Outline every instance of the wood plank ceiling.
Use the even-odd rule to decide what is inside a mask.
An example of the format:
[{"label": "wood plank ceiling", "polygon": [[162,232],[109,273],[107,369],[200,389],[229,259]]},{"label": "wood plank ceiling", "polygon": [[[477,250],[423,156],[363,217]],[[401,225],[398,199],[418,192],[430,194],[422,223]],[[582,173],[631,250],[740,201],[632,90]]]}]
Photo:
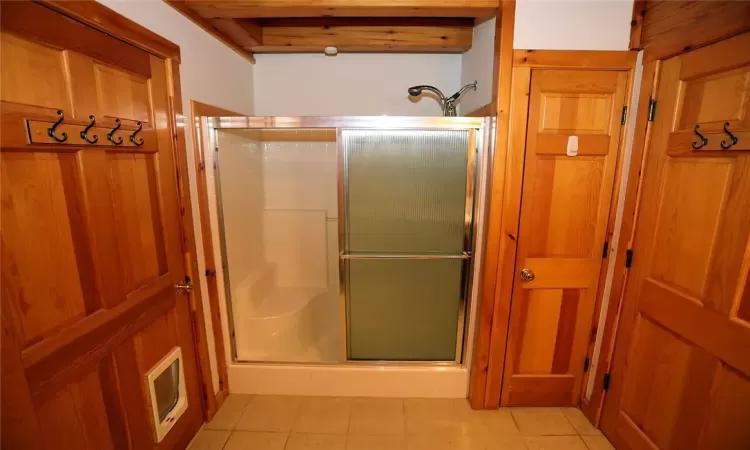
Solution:
[{"label": "wood plank ceiling", "polygon": [[234,0],[166,0],[169,4],[242,55],[251,60],[254,53],[308,52],[323,52],[324,47],[333,46],[340,52],[462,52],[471,48],[473,27],[476,23],[494,16],[500,0]]}]

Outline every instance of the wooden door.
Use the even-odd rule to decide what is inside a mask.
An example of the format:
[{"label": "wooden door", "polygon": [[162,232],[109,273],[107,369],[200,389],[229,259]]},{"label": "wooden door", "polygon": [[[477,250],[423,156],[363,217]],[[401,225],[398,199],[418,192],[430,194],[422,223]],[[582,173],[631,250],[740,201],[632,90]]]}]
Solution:
[{"label": "wooden door", "polygon": [[[108,450],[119,449],[184,448],[203,421],[190,316],[189,296],[176,293],[175,284],[185,279],[168,91],[168,72],[165,61],[35,2],[2,2],[1,101],[2,111],[0,211],[2,266],[2,449]],[[189,407],[159,446],[154,441],[145,374],[175,347],[181,348]]]},{"label": "wooden door", "polygon": [[[618,449],[750,449],[750,229],[750,52],[750,33],[664,61],[661,74],[655,115],[642,188],[642,201],[636,226],[631,273],[627,284],[616,342],[610,391],[606,397],[601,427]],[[727,149],[721,149],[732,142],[724,126],[739,139]],[[707,140],[706,144],[695,134],[696,128]],[[694,151],[692,143],[702,147]]]},{"label": "wooden door", "polygon": [[[627,82],[627,71],[557,70],[531,70],[529,106],[517,257],[501,403],[505,405],[574,405],[578,403],[587,345],[592,335],[591,326],[616,164],[621,131],[621,117]],[[522,279],[522,271],[527,271],[534,280]]]}]

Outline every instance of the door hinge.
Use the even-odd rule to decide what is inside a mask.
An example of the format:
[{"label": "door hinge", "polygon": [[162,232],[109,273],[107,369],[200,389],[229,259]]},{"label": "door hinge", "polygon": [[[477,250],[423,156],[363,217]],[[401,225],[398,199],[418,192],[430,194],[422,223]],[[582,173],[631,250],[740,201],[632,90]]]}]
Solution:
[{"label": "door hinge", "polygon": [[627,114],[628,109],[627,105],[624,105],[622,109],[621,124],[621,125],[625,125],[626,124]]},{"label": "door hinge", "polygon": [[658,102],[652,98],[649,99],[648,122],[649,121],[654,121],[656,108],[656,103]]},{"label": "door hinge", "polygon": [[590,357],[588,356],[587,355],[584,361],[584,373],[588,372],[589,371],[590,363]]},{"label": "door hinge", "polygon": [[205,276],[208,277],[215,277],[216,275],[216,270],[214,269],[206,269],[205,272]]},{"label": "door hinge", "polygon": [[608,257],[609,245],[608,241],[605,241],[603,246],[602,257],[602,258],[606,258]]},{"label": "door hinge", "polygon": [[204,161],[200,161],[199,164],[199,169],[201,170],[205,170],[205,163]]},{"label": "door hinge", "polygon": [[602,384],[603,391],[608,391],[610,386],[610,382],[611,378],[610,373],[606,373],[603,378],[603,386]]},{"label": "door hinge", "polygon": [[633,251],[632,249],[628,249],[626,252],[626,256],[625,265],[626,268],[630,268],[632,264],[633,256]]}]

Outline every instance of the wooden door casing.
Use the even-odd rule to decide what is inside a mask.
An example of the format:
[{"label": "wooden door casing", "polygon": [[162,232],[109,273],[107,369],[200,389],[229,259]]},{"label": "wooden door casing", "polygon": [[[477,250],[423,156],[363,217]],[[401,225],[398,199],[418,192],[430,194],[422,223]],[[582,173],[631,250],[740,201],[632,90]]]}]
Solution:
[{"label": "wooden door casing", "polygon": [[[10,449],[113,449],[184,448],[203,420],[188,296],[176,294],[174,285],[186,276],[183,252],[169,104],[168,73],[165,60],[64,16],[42,4],[27,2],[11,2],[2,4],[2,136],[0,151],[0,205],[2,268],[2,447]],[[182,349],[189,408],[160,445],[154,443],[144,374],[177,345]],[[66,116],[56,135],[67,132],[67,142],[37,141],[27,130],[27,121],[50,126],[59,119],[58,109]],[[144,145],[118,146],[108,140],[105,132],[115,128],[117,118],[122,125],[113,137],[128,140],[142,122]],[[88,144],[79,137],[91,115],[95,115],[96,125],[89,134],[98,136],[97,144]]]},{"label": "wooden door casing", "polygon": [[[613,358],[611,390],[605,398],[601,428],[618,449],[744,449],[750,447],[750,428],[746,427],[750,409],[750,225],[750,55],[745,51],[750,45],[750,34],[744,34],[670,59],[663,62],[657,94],[658,103],[644,172],[643,193],[636,225],[632,267],[627,284]],[[723,130],[724,125],[740,139],[727,150],[721,150],[721,141],[730,142]],[[690,142],[702,142],[693,132],[696,125],[709,142],[698,150],[693,150]]]},{"label": "wooden door casing", "polygon": [[[625,102],[628,71],[600,70],[540,70],[531,70],[528,119],[517,256],[501,404],[506,405],[576,405],[579,399],[585,354],[591,335],[591,325],[617,161],[621,130],[621,112]],[[567,156],[567,148],[570,136],[578,136],[577,156]],[[521,281],[521,269],[530,269],[536,277],[531,281]]]}]

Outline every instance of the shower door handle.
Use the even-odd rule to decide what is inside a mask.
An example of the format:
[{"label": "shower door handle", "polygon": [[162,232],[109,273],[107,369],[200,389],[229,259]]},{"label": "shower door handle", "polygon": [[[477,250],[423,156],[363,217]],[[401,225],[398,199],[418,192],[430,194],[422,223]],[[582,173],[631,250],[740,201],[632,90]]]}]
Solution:
[{"label": "shower door handle", "polygon": [[464,252],[460,254],[445,255],[433,254],[350,254],[340,253],[340,259],[345,260],[383,259],[403,259],[426,260],[453,259],[471,259],[471,252]]}]

